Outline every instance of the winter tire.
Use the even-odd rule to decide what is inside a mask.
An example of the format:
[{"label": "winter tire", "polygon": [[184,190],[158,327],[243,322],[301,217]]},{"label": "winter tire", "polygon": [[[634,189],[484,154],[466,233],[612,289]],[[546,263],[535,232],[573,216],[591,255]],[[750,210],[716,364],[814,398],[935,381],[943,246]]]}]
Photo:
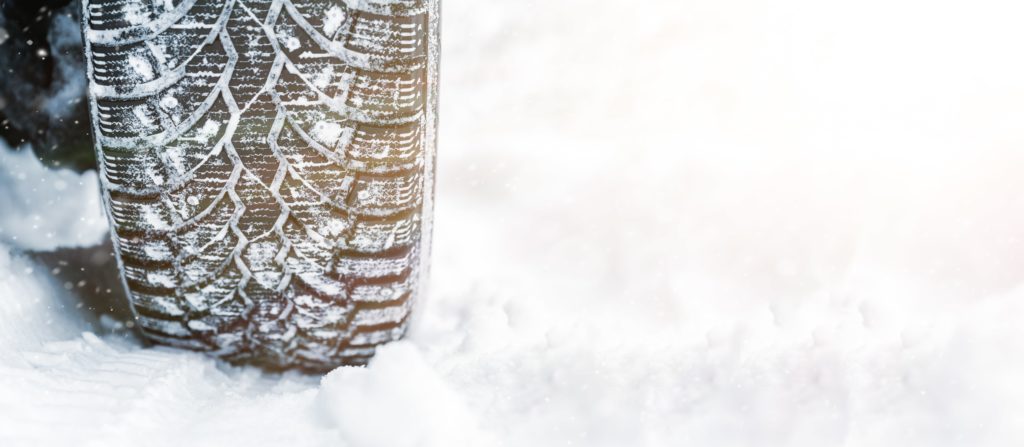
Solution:
[{"label": "winter tire", "polygon": [[274,369],[295,368],[322,371],[344,364],[365,364],[378,345],[402,337],[421,286],[429,244],[435,146],[439,10],[437,0],[83,0],[83,21],[91,114],[106,208],[121,272],[140,333],[153,342],[208,352],[234,362],[253,363]]}]

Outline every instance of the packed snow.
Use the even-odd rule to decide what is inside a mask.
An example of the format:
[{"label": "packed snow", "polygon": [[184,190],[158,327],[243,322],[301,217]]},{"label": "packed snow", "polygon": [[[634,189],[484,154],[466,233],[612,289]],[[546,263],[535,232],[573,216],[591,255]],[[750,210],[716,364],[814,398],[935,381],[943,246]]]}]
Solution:
[{"label": "packed snow", "polygon": [[651,1],[642,8],[619,3],[567,0],[559,2],[445,1],[441,126],[431,288],[408,340],[385,347],[367,368],[340,368],[322,377],[225,366],[202,355],[142,344],[107,325],[90,326],[68,292],[24,252],[96,244],[103,232],[95,174],[44,169],[25,154],[0,149],[0,438],[0,446],[51,445],[554,446],[766,446],[1003,446],[1024,444],[1024,174],[1024,89],[1024,58],[1013,57],[1024,37],[1018,2],[989,0],[972,3],[870,0],[865,2]]}]

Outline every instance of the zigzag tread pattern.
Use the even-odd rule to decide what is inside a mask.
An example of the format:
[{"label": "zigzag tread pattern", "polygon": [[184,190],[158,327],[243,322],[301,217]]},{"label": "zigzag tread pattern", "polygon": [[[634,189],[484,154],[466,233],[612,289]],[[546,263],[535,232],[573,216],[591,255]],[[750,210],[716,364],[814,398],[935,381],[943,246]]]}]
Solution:
[{"label": "zigzag tread pattern", "polygon": [[156,342],[212,353],[232,361],[252,363],[275,369],[325,370],[341,364],[365,364],[378,345],[404,336],[418,287],[425,226],[429,226],[432,179],[434,97],[431,70],[436,70],[436,0],[85,0],[83,20],[90,85],[90,100],[106,203],[122,273],[142,334]]}]

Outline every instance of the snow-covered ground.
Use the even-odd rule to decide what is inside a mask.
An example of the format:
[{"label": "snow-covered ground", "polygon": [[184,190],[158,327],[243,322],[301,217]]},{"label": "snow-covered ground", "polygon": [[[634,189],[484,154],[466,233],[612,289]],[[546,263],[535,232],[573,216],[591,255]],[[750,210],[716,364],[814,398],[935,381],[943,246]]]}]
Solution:
[{"label": "snow-covered ground", "polygon": [[140,346],[134,339],[101,333],[76,310],[76,296],[24,255],[23,250],[95,244],[103,236],[94,174],[46,171],[23,153],[2,155],[0,171],[0,445],[509,446],[766,446],[1003,446],[1024,444],[1024,131],[1024,58],[1016,56],[1024,39],[1019,2],[749,0],[612,2],[572,0],[529,2],[451,0],[445,2],[442,120],[432,286],[409,340],[384,348],[368,368],[341,368],[321,378],[229,367],[192,353]]}]

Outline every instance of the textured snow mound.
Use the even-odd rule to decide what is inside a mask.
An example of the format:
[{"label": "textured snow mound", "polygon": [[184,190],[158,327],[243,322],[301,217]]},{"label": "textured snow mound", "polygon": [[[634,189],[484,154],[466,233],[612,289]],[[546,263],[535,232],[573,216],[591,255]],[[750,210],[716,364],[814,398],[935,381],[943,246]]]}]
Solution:
[{"label": "textured snow mound", "polygon": [[[438,195],[430,297],[423,302],[408,341],[388,347],[365,369],[341,368],[321,378],[228,367],[193,353],[141,346],[129,338],[80,332],[69,298],[16,252],[0,261],[0,445],[405,446],[409,445],[764,446],[1024,446],[1024,242],[1023,145],[1024,59],[1009,57],[1024,38],[1018,3],[989,1],[967,10],[952,3],[867,1],[845,5],[804,1],[648,2],[644,8],[580,0],[559,2],[446,2]],[[65,212],[57,205],[1,216],[23,226],[37,212],[59,226]]]},{"label": "textured snow mound", "polygon": [[29,149],[10,151],[6,144],[0,141],[0,215],[0,242],[27,250],[44,250],[62,247],[80,247],[98,244],[107,232],[107,219],[102,215],[96,173],[91,171],[78,174],[69,170],[51,171],[43,165]]},{"label": "textured snow mound", "polygon": [[81,319],[67,309],[74,308],[74,299],[62,289],[57,288],[50,278],[49,273],[0,243],[0,328],[0,365],[11,366],[24,363],[19,353],[20,349],[34,349],[44,342],[58,339],[75,338],[86,328]]}]

